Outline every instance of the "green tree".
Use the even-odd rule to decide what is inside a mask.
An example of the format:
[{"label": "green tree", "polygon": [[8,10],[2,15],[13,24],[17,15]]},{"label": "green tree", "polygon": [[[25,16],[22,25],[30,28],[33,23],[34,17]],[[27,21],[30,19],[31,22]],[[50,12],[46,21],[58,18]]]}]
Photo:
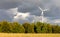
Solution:
[{"label": "green tree", "polygon": [[38,22],[35,24],[37,33],[42,33],[43,24],[40,22]]},{"label": "green tree", "polygon": [[52,32],[55,33],[60,33],[60,26],[56,25],[53,25],[52,28]]},{"label": "green tree", "polygon": [[32,25],[29,23],[24,23],[23,25],[25,29],[25,33],[34,33],[34,25]]},{"label": "green tree", "polygon": [[0,31],[6,33],[8,33],[12,31],[12,29],[10,23],[11,22],[6,21],[2,21],[0,24],[0,28],[1,30]]},{"label": "green tree", "polygon": [[30,28],[32,33],[35,33],[34,29],[35,27],[34,28],[35,24],[33,23],[31,23],[31,28]]},{"label": "green tree", "polygon": [[41,32],[44,33],[48,32],[47,31],[47,23],[43,23],[41,28]]},{"label": "green tree", "polygon": [[52,33],[52,25],[48,24],[47,25],[47,33]]},{"label": "green tree", "polygon": [[15,33],[24,33],[25,31],[24,27],[20,24],[17,22],[13,22],[12,25],[12,29],[13,27],[12,32]]},{"label": "green tree", "polygon": [[36,25],[36,29],[37,33],[46,33],[47,31],[47,23],[45,23],[37,22]]}]

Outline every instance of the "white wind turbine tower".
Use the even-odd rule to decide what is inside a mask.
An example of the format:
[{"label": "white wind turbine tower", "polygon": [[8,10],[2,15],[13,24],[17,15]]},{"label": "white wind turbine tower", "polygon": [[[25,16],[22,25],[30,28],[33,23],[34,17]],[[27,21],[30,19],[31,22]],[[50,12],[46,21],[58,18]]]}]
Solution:
[{"label": "white wind turbine tower", "polygon": [[40,7],[38,8],[42,11],[41,16],[41,21],[43,24],[44,20],[44,11],[47,11],[49,9],[44,9],[44,10]]}]

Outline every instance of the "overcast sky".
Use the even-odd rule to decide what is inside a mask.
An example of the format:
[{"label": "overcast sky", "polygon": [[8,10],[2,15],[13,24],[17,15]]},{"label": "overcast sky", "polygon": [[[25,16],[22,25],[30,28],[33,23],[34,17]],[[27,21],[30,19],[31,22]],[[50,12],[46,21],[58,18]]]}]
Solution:
[{"label": "overcast sky", "polygon": [[49,9],[49,10],[44,12],[44,22],[53,23],[60,23],[60,0],[0,0],[0,21],[5,20],[13,22],[11,21],[17,21],[21,23],[26,22],[34,22],[35,21],[36,22],[41,20],[41,10],[38,8],[40,7],[44,10],[45,9]]}]

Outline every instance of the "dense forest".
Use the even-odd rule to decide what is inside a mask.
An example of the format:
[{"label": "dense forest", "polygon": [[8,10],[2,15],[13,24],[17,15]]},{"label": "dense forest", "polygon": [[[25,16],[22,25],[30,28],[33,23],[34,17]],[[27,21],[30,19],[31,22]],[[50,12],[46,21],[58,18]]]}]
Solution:
[{"label": "dense forest", "polygon": [[0,33],[60,33],[60,26],[58,25],[50,25],[52,24],[38,22],[34,23],[28,23],[28,22],[21,24],[17,22],[12,22],[4,21],[0,21]]}]

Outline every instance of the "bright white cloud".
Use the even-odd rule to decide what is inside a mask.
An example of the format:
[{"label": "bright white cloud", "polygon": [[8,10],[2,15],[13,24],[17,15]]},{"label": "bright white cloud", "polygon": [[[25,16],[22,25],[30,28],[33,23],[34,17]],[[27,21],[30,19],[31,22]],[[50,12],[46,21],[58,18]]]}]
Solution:
[{"label": "bright white cloud", "polygon": [[29,12],[25,13],[20,12],[22,13],[18,12],[18,8],[13,8],[6,11],[10,12],[9,11],[14,15],[16,16],[14,16],[12,21],[22,20],[26,20],[26,16],[27,17],[30,15]]},{"label": "bright white cloud", "polygon": [[23,20],[24,19],[29,16],[29,13],[17,13],[17,15],[13,17],[15,18],[13,19],[18,19],[20,16]]},{"label": "bright white cloud", "polygon": [[56,19],[52,21],[55,23],[60,23],[60,19]]},{"label": "bright white cloud", "polygon": [[[34,18],[32,22],[39,22],[37,21],[42,22],[42,16],[33,16]],[[48,22],[49,20],[47,17],[43,17],[43,22]]]}]

